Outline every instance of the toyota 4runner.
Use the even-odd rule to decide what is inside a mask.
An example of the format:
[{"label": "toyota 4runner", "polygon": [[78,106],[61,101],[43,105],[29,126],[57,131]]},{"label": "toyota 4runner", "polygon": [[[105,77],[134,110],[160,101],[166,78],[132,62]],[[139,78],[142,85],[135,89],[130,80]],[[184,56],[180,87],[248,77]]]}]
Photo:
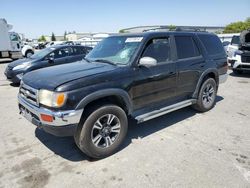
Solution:
[{"label": "toyota 4runner", "polygon": [[155,118],[184,107],[191,106],[201,112],[205,112],[211,109],[215,104],[219,84],[225,82],[227,78],[227,59],[222,44],[216,35],[203,32],[192,32],[176,31],[174,32],[148,32],[137,34],[116,35],[106,38],[101,42],[86,56],[85,60],[74,63],[36,70],[25,75],[22,80],[18,96],[20,113],[35,125],[54,135],[61,136],[73,136],[78,147],[87,155],[93,158],[103,158],[116,152],[125,139],[128,127],[128,117],[132,117],[140,123]]}]

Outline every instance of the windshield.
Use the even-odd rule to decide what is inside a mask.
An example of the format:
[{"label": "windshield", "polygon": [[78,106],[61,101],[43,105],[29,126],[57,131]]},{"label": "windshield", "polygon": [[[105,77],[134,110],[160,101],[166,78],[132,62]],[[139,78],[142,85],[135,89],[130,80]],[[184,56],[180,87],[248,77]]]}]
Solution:
[{"label": "windshield", "polygon": [[234,45],[239,45],[240,43],[240,36],[233,36],[231,43]]},{"label": "windshield", "polygon": [[44,57],[54,50],[56,49],[54,48],[46,48],[42,50],[34,54],[35,55],[30,56],[31,59],[39,59]]},{"label": "windshield", "polygon": [[114,37],[109,37],[100,42],[86,57],[87,60],[101,62],[101,60],[105,60],[103,62],[105,63],[110,62],[117,65],[127,65],[137,49],[141,42],[143,38],[144,37],[136,37],[116,36],[112,36]]}]

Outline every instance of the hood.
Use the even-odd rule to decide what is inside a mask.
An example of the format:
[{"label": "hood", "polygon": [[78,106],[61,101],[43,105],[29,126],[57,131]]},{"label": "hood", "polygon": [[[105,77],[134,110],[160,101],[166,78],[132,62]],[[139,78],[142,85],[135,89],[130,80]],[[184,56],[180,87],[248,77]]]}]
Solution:
[{"label": "hood", "polygon": [[33,71],[24,75],[23,79],[22,79],[24,83],[34,88],[39,89],[43,89],[54,90],[59,86],[68,82],[82,78],[91,76],[116,69],[116,66],[111,65],[102,63],[88,63],[83,61],[79,61],[79,62],[61,65],[45,68],[39,70]]},{"label": "hood", "polygon": [[35,61],[34,59],[26,58],[22,58],[24,59],[20,59],[12,62],[7,66],[12,68],[18,66],[16,65],[26,64],[24,63],[29,63],[30,62],[31,63]]},{"label": "hood", "polygon": [[240,37],[240,41],[243,46],[250,46],[250,28],[249,30],[245,30],[241,32]]}]

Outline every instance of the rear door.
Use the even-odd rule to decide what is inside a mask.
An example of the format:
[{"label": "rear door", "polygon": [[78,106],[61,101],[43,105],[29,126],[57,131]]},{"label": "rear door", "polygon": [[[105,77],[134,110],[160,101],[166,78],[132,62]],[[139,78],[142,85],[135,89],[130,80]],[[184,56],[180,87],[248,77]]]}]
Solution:
[{"label": "rear door", "polygon": [[177,96],[185,98],[190,98],[192,94],[195,90],[199,77],[205,66],[205,60],[203,56],[202,57],[201,52],[197,45],[198,41],[191,35],[177,35],[176,37],[175,35],[175,40],[177,56],[177,62],[176,60],[178,77],[177,82]]},{"label": "rear door", "polygon": [[72,62],[79,61],[83,59],[85,57],[86,53],[86,52],[84,48],[85,47],[79,46],[73,46],[72,49],[73,50],[71,55],[70,55],[68,59],[70,59],[67,61]]}]

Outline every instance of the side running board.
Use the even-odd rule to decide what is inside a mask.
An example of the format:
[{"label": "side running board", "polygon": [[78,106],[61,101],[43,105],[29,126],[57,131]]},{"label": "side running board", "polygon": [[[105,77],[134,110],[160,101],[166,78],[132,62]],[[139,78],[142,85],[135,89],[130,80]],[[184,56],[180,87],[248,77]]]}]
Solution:
[{"label": "side running board", "polygon": [[196,99],[188,99],[190,100],[186,100],[169,106],[167,106],[163,108],[156,110],[140,115],[134,118],[139,122],[137,123],[143,123],[141,122],[147,121],[154,118],[161,116],[176,110],[189,106],[195,103],[196,103]]}]

